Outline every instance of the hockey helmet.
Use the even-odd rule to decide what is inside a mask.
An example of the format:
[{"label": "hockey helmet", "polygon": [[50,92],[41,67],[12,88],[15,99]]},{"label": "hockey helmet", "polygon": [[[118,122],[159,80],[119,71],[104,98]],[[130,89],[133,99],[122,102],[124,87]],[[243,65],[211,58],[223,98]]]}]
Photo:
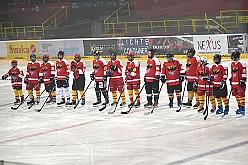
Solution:
[{"label": "hockey helmet", "polygon": [[50,59],[49,58],[49,56],[50,55],[47,54],[43,55],[43,59],[46,58]]},{"label": "hockey helmet", "polygon": [[62,55],[64,58],[64,52],[63,51],[59,51],[58,54],[58,55]]},{"label": "hockey helmet", "polygon": [[12,59],[11,64],[17,64],[19,62],[17,60],[13,60]]},{"label": "hockey helmet", "polygon": [[99,55],[100,55],[100,51],[98,50],[94,50],[93,54],[94,56]]},{"label": "hockey helmet", "polygon": [[190,48],[189,50],[188,48],[187,55],[190,53],[191,53],[193,57],[195,54],[195,49],[194,48]]},{"label": "hockey helmet", "polygon": [[74,58],[81,58],[80,54],[75,54]]},{"label": "hockey helmet", "polygon": [[167,53],[166,58],[174,58],[174,54],[172,52],[168,52],[170,53]]},{"label": "hockey helmet", "polygon": [[32,57],[36,58],[36,55],[35,54],[31,54],[30,56],[30,60]]},{"label": "hockey helmet", "polygon": [[208,60],[207,57],[204,56],[200,58],[201,64],[206,64],[204,65],[208,64]]},{"label": "hockey helmet", "polygon": [[129,57],[134,57],[134,53],[132,52],[130,52],[126,55]]},{"label": "hockey helmet", "polygon": [[[215,54],[213,60],[216,64],[219,64],[221,61],[221,55],[219,54]],[[215,59],[216,59],[220,60],[216,62]]]},{"label": "hockey helmet", "polygon": [[115,52],[111,52],[110,56],[111,55],[117,56],[116,55],[118,54]]},{"label": "hockey helmet", "polygon": [[155,53],[155,50],[152,48],[151,48],[146,51],[150,51],[152,55]]},{"label": "hockey helmet", "polygon": [[237,60],[235,59],[240,58],[240,52],[238,51],[234,51],[236,52],[232,52],[231,57],[232,60]]}]

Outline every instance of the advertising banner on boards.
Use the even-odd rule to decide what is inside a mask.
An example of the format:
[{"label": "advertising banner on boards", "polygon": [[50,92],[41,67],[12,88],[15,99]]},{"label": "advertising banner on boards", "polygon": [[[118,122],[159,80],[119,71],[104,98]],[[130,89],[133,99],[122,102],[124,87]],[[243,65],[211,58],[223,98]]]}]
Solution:
[{"label": "advertising banner on boards", "polygon": [[194,44],[194,48],[195,48],[197,54],[228,54],[228,50],[227,37],[226,35],[198,35],[193,37]]},{"label": "advertising banner on boards", "polygon": [[244,42],[243,35],[229,35],[228,37],[227,35],[228,45],[228,53],[230,54],[235,51],[239,51],[240,53],[244,53]]},{"label": "advertising banner on boards", "polygon": [[0,59],[4,59],[7,58],[8,55],[7,54],[6,43],[4,42],[0,42],[0,49],[1,51],[0,55]]},{"label": "advertising banner on boards", "polygon": [[12,41],[14,42],[6,42],[6,48],[8,57],[11,58],[20,59],[27,58],[29,59],[30,54],[37,54],[38,50],[38,45],[37,41],[20,41],[16,42]]},{"label": "advertising banner on boards", "polygon": [[57,57],[58,50],[59,51],[64,51],[66,57],[67,56],[74,56],[75,54],[79,54],[83,56],[84,56],[84,52],[83,41],[81,40],[46,40],[48,41],[42,40],[44,41],[38,41],[39,55],[40,56],[42,57],[45,54],[49,54],[49,56],[53,57]]}]

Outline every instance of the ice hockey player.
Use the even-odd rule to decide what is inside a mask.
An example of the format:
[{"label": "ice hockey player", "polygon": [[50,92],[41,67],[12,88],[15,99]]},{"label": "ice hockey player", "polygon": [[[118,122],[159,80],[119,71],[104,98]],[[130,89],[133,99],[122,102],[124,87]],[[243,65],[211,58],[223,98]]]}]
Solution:
[{"label": "ice hockey player", "polygon": [[[227,86],[226,82],[228,75],[228,67],[221,62],[221,55],[217,54],[215,54],[213,59],[214,63],[211,68],[213,77],[213,93],[215,98],[216,98],[218,106],[218,110],[216,110],[216,114],[222,114],[220,113],[228,114],[229,110],[229,103],[227,97]],[[224,112],[223,110],[222,102],[224,103],[225,107]]]},{"label": "ice hockey player", "polygon": [[103,81],[103,77],[107,74],[105,72],[107,63],[104,58],[100,58],[100,52],[99,50],[95,50],[93,54],[94,55],[93,66],[93,71],[90,75],[91,80],[94,81],[95,79],[95,86],[94,84],[95,89],[95,93],[96,95],[97,101],[93,103],[93,106],[97,106],[101,104],[101,92],[105,99],[105,102],[101,105],[105,105],[109,104],[109,98],[107,90],[107,80],[105,77]]},{"label": "ice hockey player", "polygon": [[[200,60],[200,64],[197,69],[196,72],[196,79],[194,82],[193,87],[196,88],[197,86],[197,91],[199,98],[200,106],[198,110],[198,112],[203,112],[204,108],[205,97],[205,93],[208,96],[210,101],[212,105],[211,111],[212,113],[215,112],[216,108],[215,97],[214,99],[213,92],[213,81],[212,74],[210,66],[208,64],[208,59],[205,57],[201,57]],[[207,100],[206,101],[207,103]]]},{"label": "ice hockey player", "polygon": [[22,68],[18,67],[18,61],[16,60],[12,60],[11,63],[11,69],[9,69],[9,70],[6,74],[5,73],[2,77],[3,80],[8,79],[6,78],[11,77],[11,81],[13,90],[14,90],[15,100],[14,105],[21,104],[24,102],[24,97],[22,89],[22,81],[24,74]]},{"label": "ice hockey player", "polygon": [[[135,107],[137,108],[140,107],[140,96],[137,95],[139,95],[140,83],[140,63],[136,60],[134,60],[134,54],[133,52],[129,52],[127,55],[128,60],[126,66],[125,70],[125,74],[126,84],[129,96],[130,102],[131,102],[128,106],[129,108],[134,106]],[[133,93],[134,91],[136,98],[137,96],[137,100],[136,104],[134,103]]]},{"label": "ice hockey player", "polygon": [[70,105],[74,105],[76,104],[77,96],[77,91],[79,91],[80,97],[82,97],[81,105],[85,105],[85,96],[84,92],[85,84],[85,73],[86,67],[85,62],[81,61],[81,57],[80,54],[75,54],[74,59],[75,60],[71,62],[71,71],[73,72],[73,76],[72,93],[72,100],[70,104]]},{"label": "ice hockey player", "polygon": [[[63,51],[59,51],[58,54],[58,60],[56,62],[57,81],[57,87],[60,93],[61,99],[61,101],[56,104],[59,105],[64,104],[69,105],[70,99],[69,85],[69,81],[70,67],[68,62],[65,58],[64,60],[64,53]],[[66,96],[66,101],[65,99]]]},{"label": "ice hockey player", "polygon": [[194,95],[195,93],[196,101],[196,102],[194,106],[192,107],[197,108],[199,107],[199,99],[197,93],[197,89],[195,89],[193,88],[193,84],[196,79],[196,70],[199,64],[200,60],[200,58],[196,55],[195,54],[195,49],[193,48],[189,48],[187,54],[186,72],[187,85],[188,97],[188,101],[187,103],[183,103],[184,106],[191,107]]},{"label": "ice hockey player", "polygon": [[171,108],[173,107],[174,91],[175,91],[177,98],[177,105],[180,107],[182,103],[181,100],[182,83],[185,79],[185,70],[183,70],[182,65],[179,61],[180,60],[175,59],[173,53],[169,52],[166,57],[168,57],[167,58],[166,62],[165,60],[162,66],[162,71],[160,79],[162,83],[167,83],[167,91],[169,99],[169,107]]},{"label": "ice hockey player", "polygon": [[42,82],[42,77],[41,79],[42,74],[40,73],[40,69],[41,65],[40,62],[36,61],[36,56],[35,54],[31,54],[30,57],[31,62],[28,62],[27,67],[27,71],[26,75],[24,79],[24,83],[26,84],[26,89],[28,92],[30,99],[27,103],[27,105],[30,105],[35,104],[35,102],[33,92],[32,90],[34,89],[36,92],[36,101],[37,105],[40,101],[40,85]]},{"label": "ice hockey player", "polygon": [[[148,49],[147,54],[148,52],[148,56],[146,72],[145,74],[144,81],[146,85],[145,89],[146,89],[147,98],[147,102],[144,106],[144,107],[149,108],[153,106],[156,107],[158,106],[159,92],[159,82],[161,71],[161,64],[159,60],[154,56],[155,50],[151,48],[152,49]],[[154,102],[153,104],[152,99],[154,97]]]},{"label": "ice hockey player", "polygon": [[55,71],[55,64],[53,62],[49,61],[49,56],[48,54],[44,54],[42,58],[43,64],[42,62],[40,71],[42,75],[42,76],[40,81],[44,82],[45,88],[48,93],[50,97],[48,101],[45,102],[48,103],[56,103],[56,91],[55,76],[56,72]]},{"label": "ice hockey player", "polygon": [[230,81],[232,93],[232,95],[236,97],[236,99],[239,108],[236,110],[236,114],[240,114],[245,115],[245,94],[246,88],[247,70],[246,64],[245,62],[240,60],[240,52],[238,51],[236,51],[231,54],[231,59],[233,60],[231,64],[231,76]]},{"label": "ice hockey player", "polygon": [[[121,95],[122,101],[122,102],[120,105],[120,107],[122,107],[126,105],[126,101],[124,87],[124,82],[122,74],[123,65],[121,60],[117,59],[116,55],[118,55],[114,52],[111,52],[110,58],[112,59],[107,63],[106,77],[110,77],[109,82],[110,87],[110,91],[112,92],[113,103],[111,103],[111,106],[116,106],[117,103],[118,105],[117,98],[117,89]],[[105,80],[105,77],[104,78]]]}]

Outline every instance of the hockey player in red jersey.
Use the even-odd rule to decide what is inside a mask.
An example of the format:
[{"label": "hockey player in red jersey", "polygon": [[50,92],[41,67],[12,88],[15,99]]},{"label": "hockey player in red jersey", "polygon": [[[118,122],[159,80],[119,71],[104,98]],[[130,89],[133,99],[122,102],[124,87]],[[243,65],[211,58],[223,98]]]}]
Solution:
[{"label": "hockey player in red jersey", "polygon": [[[145,90],[146,88],[147,99],[147,103],[143,106],[149,108],[153,106],[156,107],[158,106],[159,92],[159,82],[161,70],[161,64],[159,60],[155,57],[154,58],[154,53],[155,53],[154,49],[148,49],[147,54],[148,52],[148,56],[146,72],[145,74],[144,81],[146,85]],[[154,97],[154,104],[152,101],[152,97]]]},{"label": "hockey player in red jersey", "polygon": [[42,81],[43,81],[45,85],[46,93],[47,91],[50,97],[48,101],[45,102],[48,103],[56,103],[56,91],[55,76],[56,72],[55,71],[55,64],[53,62],[49,61],[49,56],[50,55],[46,54],[42,56],[43,64],[42,62],[41,67],[40,71],[42,75]]},{"label": "hockey player in red jersey", "polygon": [[24,97],[22,89],[22,81],[24,74],[22,68],[18,67],[18,61],[16,60],[12,60],[11,63],[11,67],[12,67],[7,73],[2,76],[3,81],[4,80],[8,78],[9,77],[11,77],[11,81],[13,90],[14,90],[15,100],[14,105],[21,104],[24,102]]},{"label": "hockey player in red jersey", "polygon": [[245,115],[245,94],[246,88],[247,70],[246,64],[245,62],[240,60],[240,52],[238,51],[236,51],[231,54],[232,61],[233,60],[231,64],[231,76],[230,81],[231,85],[232,95],[236,97],[236,99],[239,108],[236,110],[236,114],[240,114]]},{"label": "hockey player in red jersey", "polygon": [[[140,97],[137,95],[139,95],[140,83],[140,63],[136,60],[134,60],[134,54],[133,52],[129,52],[127,55],[128,61],[126,65],[125,71],[125,75],[127,90],[128,90],[129,98],[131,103],[127,106],[130,107],[132,107],[133,106],[137,108],[140,107]],[[136,98],[137,96],[137,101],[135,105],[134,103],[133,94],[133,90],[134,91]]]},{"label": "hockey player in red jersey", "polygon": [[85,105],[85,96],[84,92],[85,84],[85,73],[86,67],[85,62],[81,61],[81,57],[80,54],[75,54],[74,59],[75,60],[71,62],[71,70],[73,73],[73,77],[72,94],[72,103],[71,101],[70,105],[75,105],[76,103],[77,95],[77,91],[79,91],[80,98],[81,96],[82,98],[81,105]]},{"label": "hockey player in red jersey", "polygon": [[[70,101],[70,97],[69,86],[69,81],[70,67],[68,62],[65,58],[64,60],[64,53],[63,51],[59,51],[58,54],[58,60],[56,62],[57,81],[57,87],[60,93],[61,99],[61,100],[57,105],[65,104],[65,102],[67,106],[68,105]],[[66,101],[65,99],[66,96]]]},{"label": "hockey player in red jersey", "polygon": [[[216,110],[216,114],[222,114],[220,113],[228,114],[229,110],[229,103],[227,97],[227,87],[226,82],[228,75],[228,67],[221,62],[221,55],[217,54],[215,54],[213,59],[214,63],[212,66],[211,71],[212,69],[213,85],[213,93],[215,98],[216,98],[218,106],[218,110]],[[225,107],[224,112],[223,110],[222,102],[224,103]]]},{"label": "hockey player in red jersey", "polygon": [[115,106],[118,102],[117,101],[117,90],[121,93],[122,103],[119,105],[122,107],[126,105],[126,101],[124,87],[124,82],[123,78],[122,73],[123,66],[122,61],[116,58],[116,54],[115,52],[111,52],[110,58],[112,59],[107,63],[106,70],[106,76],[110,77],[109,82],[110,87],[110,91],[112,92],[113,103],[111,103],[111,106]]},{"label": "hockey player in red jersey", "polygon": [[105,78],[104,77],[106,73],[105,72],[107,63],[104,58],[100,58],[100,52],[99,50],[95,50],[93,56],[94,54],[93,67],[93,71],[90,75],[91,80],[94,81],[95,79],[95,92],[97,100],[97,101],[93,103],[93,106],[97,106],[101,104],[101,93],[102,93],[105,99],[105,102],[101,105],[105,105],[109,104],[109,98],[108,93],[106,87],[107,89],[107,79]]},{"label": "hockey player in red jersey", "polygon": [[215,97],[214,99],[213,92],[213,84],[212,79],[213,81],[211,69],[209,65],[208,64],[208,59],[205,57],[201,57],[200,61],[200,65],[197,67],[196,74],[196,79],[193,85],[194,89],[195,88],[197,87],[197,91],[199,98],[200,106],[198,110],[198,112],[203,112],[204,108],[205,96],[205,93],[209,98],[212,105],[211,111],[212,113],[215,112],[216,108]]},{"label": "hockey player in red jersey", "polygon": [[169,99],[169,107],[171,108],[173,107],[174,91],[175,91],[177,98],[177,105],[180,107],[182,103],[181,101],[182,83],[185,79],[185,70],[183,70],[182,65],[178,60],[174,58],[174,54],[170,52],[167,55],[167,60],[165,61],[164,62],[162,66],[162,71],[160,79],[162,83],[167,83],[167,91]]},{"label": "hockey player in red jersey", "polygon": [[30,99],[27,103],[29,105],[31,105],[35,103],[33,92],[32,90],[34,89],[36,92],[36,99],[37,105],[40,101],[40,84],[42,80],[40,77],[42,77],[42,74],[40,72],[40,66],[41,66],[40,62],[36,61],[36,56],[35,54],[31,54],[30,57],[31,62],[28,62],[27,67],[27,71],[25,79],[24,77],[24,82],[26,85],[26,89],[28,92]]},{"label": "hockey player in red jersey", "polygon": [[190,48],[187,53],[186,73],[187,85],[188,97],[188,101],[187,103],[183,103],[184,106],[191,107],[192,105],[192,101],[195,93],[196,100],[196,104],[192,107],[197,108],[198,108],[199,104],[199,99],[197,93],[197,89],[194,89],[193,87],[193,83],[196,79],[196,70],[199,64],[200,60],[200,58],[196,55],[195,54],[195,50],[194,48]]}]

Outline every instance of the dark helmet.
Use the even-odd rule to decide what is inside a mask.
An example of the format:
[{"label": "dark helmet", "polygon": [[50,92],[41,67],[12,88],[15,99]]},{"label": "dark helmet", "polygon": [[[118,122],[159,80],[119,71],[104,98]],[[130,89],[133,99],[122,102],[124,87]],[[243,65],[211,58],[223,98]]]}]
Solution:
[{"label": "dark helmet", "polygon": [[219,54],[215,54],[213,60],[217,59],[215,58],[219,59],[220,62],[221,60],[221,55]]},{"label": "dark helmet", "polygon": [[59,54],[63,56],[64,58],[64,52],[63,51],[59,51],[58,54],[59,56]]},{"label": "dark helmet", "polygon": [[152,48],[151,48],[146,51],[150,51],[152,55],[153,54],[156,53],[154,52],[156,51]]},{"label": "dark helmet", "polygon": [[34,57],[36,58],[36,55],[35,54],[31,54],[30,56],[30,60],[33,56]]},{"label": "dark helmet", "polygon": [[169,52],[166,56],[166,58],[174,58],[174,54],[171,52]]},{"label": "dark helmet", "polygon": [[93,55],[95,56],[96,55],[100,55],[100,51],[98,50],[94,50]]},{"label": "dark helmet", "polygon": [[232,52],[231,57],[232,60],[234,60],[238,58],[240,58],[240,52],[238,51],[234,51],[236,52]]},{"label": "dark helmet", "polygon": [[190,48],[189,50],[188,48],[187,54],[190,53],[192,53],[192,55],[195,55],[195,49],[194,48]]},{"label": "dark helmet", "polygon": [[118,54],[115,52],[111,52],[110,55],[112,55],[116,56]]}]

